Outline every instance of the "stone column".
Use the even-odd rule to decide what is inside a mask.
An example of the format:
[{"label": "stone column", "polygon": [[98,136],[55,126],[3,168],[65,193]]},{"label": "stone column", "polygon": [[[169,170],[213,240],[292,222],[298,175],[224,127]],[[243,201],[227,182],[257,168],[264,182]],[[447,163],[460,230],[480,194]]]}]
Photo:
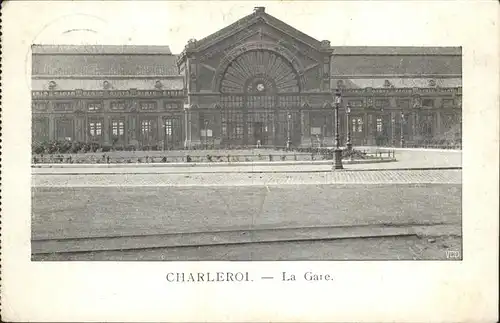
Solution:
[{"label": "stone column", "polygon": [[81,142],[85,140],[84,135],[84,129],[85,131],[84,122],[85,124],[84,116],[80,115],[76,115],[75,118],[75,141],[79,141]]},{"label": "stone column", "polygon": [[309,111],[301,110],[301,134],[302,132],[301,141],[301,147],[308,147],[311,145],[310,130],[310,124]]},{"label": "stone column", "polygon": [[273,112],[274,112],[273,121],[273,139],[272,141],[274,146],[277,146],[281,144],[278,141],[278,125],[279,115],[278,108],[275,108]]},{"label": "stone column", "polygon": [[436,128],[435,135],[439,135],[438,136],[442,134],[442,128],[441,111],[437,110],[439,111],[436,111],[436,121],[435,126]]},{"label": "stone column", "polygon": [[367,111],[366,113],[365,111],[364,116],[363,131],[363,135],[364,139],[362,145],[371,145],[373,144],[372,139],[372,134],[370,130],[371,122],[371,115],[368,115]]},{"label": "stone column", "polygon": [[137,117],[135,112],[132,112],[132,113],[128,115],[128,121],[127,125],[128,125],[127,129],[128,133],[128,144],[131,145],[137,146],[138,143],[137,138],[137,121],[136,119]]},{"label": "stone column", "polygon": [[200,126],[199,113],[200,112],[195,109],[190,108],[189,110],[190,120],[190,126],[191,130],[190,135],[190,140],[191,146],[197,146],[201,145],[200,134]]},{"label": "stone column", "polygon": [[103,129],[102,127],[103,135],[103,144],[105,145],[109,145],[111,144],[110,135],[110,123],[111,121],[108,114],[110,104],[110,100],[105,100],[104,99],[101,113],[103,124]]},{"label": "stone column", "polygon": [[412,135],[411,139],[412,141],[415,140],[416,132],[417,122],[416,118],[416,114],[415,112],[411,112],[412,124],[411,135]]},{"label": "stone column", "polygon": [[157,120],[157,144],[162,151],[164,148],[165,130],[163,122],[163,117],[162,115],[158,115]]},{"label": "stone column", "polygon": [[191,136],[190,138],[191,132],[191,126],[190,111],[189,106],[188,104],[184,104],[184,138],[184,148],[186,149],[190,149],[191,147]]},{"label": "stone column", "polygon": [[56,136],[55,117],[54,115],[49,115],[49,140],[54,140]]},{"label": "stone column", "polygon": [[415,113],[415,130],[414,139],[421,140],[421,127],[422,129],[420,122],[419,113],[417,110]]},{"label": "stone column", "polygon": [[[392,146],[396,146],[397,139],[398,135],[396,131],[397,119],[397,115],[395,111],[391,111],[390,115],[390,119],[389,121],[391,126],[391,130],[390,145]],[[399,120],[400,125],[400,129],[402,129],[401,124],[401,120]],[[384,123],[383,126],[384,127],[385,127]]]},{"label": "stone column", "polygon": [[212,123],[213,121],[212,132],[213,130],[212,135],[214,139],[214,143],[216,146],[220,144],[220,140],[222,139],[221,126],[221,113],[220,109],[217,109],[213,111],[213,116]]}]

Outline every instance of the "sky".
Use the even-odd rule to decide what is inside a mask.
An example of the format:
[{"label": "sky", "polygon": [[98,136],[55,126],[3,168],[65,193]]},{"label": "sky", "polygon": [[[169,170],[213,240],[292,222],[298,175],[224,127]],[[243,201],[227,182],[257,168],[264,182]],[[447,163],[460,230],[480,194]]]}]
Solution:
[{"label": "sky", "polygon": [[440,13],[446,5],[446,15],[428,14],[431,4],[427,2],[384,2],[378,1],[369,3],[357,1],[346,2],[334,1],[290,1],[209,1],[79,1],[75,2],[55,1],[36,2],[32,1],[24,1],[15,4],[18,10],[29,13],[30,25],[21,25],[30,36],[27,40],[39,44],[163,45],[169,45],[173,53],[180,53],[190,38],[200,39],[234,22],[240,18],[251,13],[256,6],[266,6],[266,12],[319,40],[327,39],[331,41],[333,46],[353,45],[358,46],[369,45],[376,46],[443,45],[456,46],[461,35],[453,30],[453,22],[457,22],[457,15],[464,15],[459,6],[452,7],[447,3],[432,4]]}]

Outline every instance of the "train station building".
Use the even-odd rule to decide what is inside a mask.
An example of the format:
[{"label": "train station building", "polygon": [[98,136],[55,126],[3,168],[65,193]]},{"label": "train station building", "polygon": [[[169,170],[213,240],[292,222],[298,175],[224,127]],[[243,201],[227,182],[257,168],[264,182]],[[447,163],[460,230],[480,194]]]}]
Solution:
[{"label": "train station building", "polygon": [[168,46],[112,46],[32,45],[32,134],[34,142],[65,140],[76,142],[95,142],[113,147],[164,150],[168,149],[264,146],[283,147],[289,141],[293,147],[332,147],[334,139],[334,92],[339,89],[342,95],[339,117],[341,142],[345,143],[348,126],[350,131],[353,145],[406,146],[461,145],[462,86],[461,48],[443,47],[341,47],[333,45],[327,40],[317,40],[267,13],[263,7],[256,7],[253,12],[230,25],[202,39],[190,39],[181,54],[173,54]]}]

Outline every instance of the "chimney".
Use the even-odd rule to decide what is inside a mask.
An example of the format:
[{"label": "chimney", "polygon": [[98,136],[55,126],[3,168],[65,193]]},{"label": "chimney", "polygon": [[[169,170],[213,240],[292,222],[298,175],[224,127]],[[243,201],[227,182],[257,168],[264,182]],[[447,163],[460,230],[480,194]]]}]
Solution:
[{"label": "chimney", "polygon": [[254,13],[258,14],[259,13],[264,13],[265,11],[265,7],[254,7]]}]

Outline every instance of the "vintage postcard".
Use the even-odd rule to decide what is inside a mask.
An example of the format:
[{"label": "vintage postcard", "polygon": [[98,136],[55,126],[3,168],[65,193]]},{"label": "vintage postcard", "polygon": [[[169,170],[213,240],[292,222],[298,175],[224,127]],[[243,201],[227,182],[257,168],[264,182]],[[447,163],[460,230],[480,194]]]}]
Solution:
[{"label": "vintage postcard", "polygon": [[2,75],[2,318],[8,321],[405,321],[496,321],[498,270],[499,6],[494,2],[352,2],[114,1],[50,2],[22,1],[3,4]]}]

